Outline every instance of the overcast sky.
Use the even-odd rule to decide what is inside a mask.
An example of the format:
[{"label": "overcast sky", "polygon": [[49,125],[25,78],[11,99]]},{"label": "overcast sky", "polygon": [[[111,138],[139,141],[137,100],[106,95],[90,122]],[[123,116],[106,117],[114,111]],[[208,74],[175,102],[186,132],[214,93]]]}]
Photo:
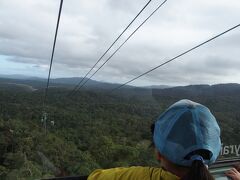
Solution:
[{"label": "overcast sky", "polygon": [[[102,81],[123,83],[165,61],[221,32],[240,23],[240,0],[168,0],[166,4],[150,19],[96,75],[93,79]],[[64,0],[52,72],[52,77],[80,77],[84,75],[140,10],[148,0]],[[0,74],[20,74],[43,77],[47,77],[56,23],[60,0],[0,0]],[[210,43],[194,51],[132,83],[134,85],[166,84],[175,85],[229,83],[231,82],[240,83],[240,27]],[[162,1],[158,0],[152,0],[151,3],[111,52],[113,52],[117,47]]]}]

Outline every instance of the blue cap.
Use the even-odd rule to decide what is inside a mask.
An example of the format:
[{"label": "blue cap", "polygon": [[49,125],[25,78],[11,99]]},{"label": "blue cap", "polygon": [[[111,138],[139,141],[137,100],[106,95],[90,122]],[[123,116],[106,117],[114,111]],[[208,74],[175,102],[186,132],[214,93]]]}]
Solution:
[{"label": "blue cap", "polygon": [[195,158],[185,158],[190,154],[195,151],[200,150],[205,150],[209,151],[211,155],[208,159],[204,159],[204,164],[209,165],[213,163],[217,158],[221,150],[220,129],[217,123],[215,118],[207,107],[189,100],[180,100],[168,108],[158,119],[155,123],[154,134],[153,138],[155,145],[156,149],[166,158],[173,163],[184,166],[190,166]]}]

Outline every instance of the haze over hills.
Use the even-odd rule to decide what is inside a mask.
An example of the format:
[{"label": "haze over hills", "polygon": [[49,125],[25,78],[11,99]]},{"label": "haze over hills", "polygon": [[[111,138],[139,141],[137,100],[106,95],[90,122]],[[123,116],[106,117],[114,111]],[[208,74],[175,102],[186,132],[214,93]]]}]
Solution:
[{"label": "haze over hills", "polygon": [[[140,92],[152,90],[152,94],[160,93],[162,95],[166,94],[167,95],[172,95],[176,96],[180,95],[202,95],[206,94],[213,95],[216,93],[225,93],[239,91],[240,89],[240,84],[234,83],[230,83],[228,84],[223,84],[209,85],[205,84],[199,85],[177,86],[176,87],[167,85],[156,85],[139,87],[127,85],[120,89],[120,92],[128,91],[130,90],[136,92]],[[0,87],[14,87],[18,88],[22,87],[24,88],[28,87],[33,90],[45,88],[47,80],[43,78],[27,76],[23,75],[19,75],[0,75]],[[72,77],[68,78],[55,78],[50,80],[50,87],[55,87],[68,88],[70,89],[74,87],[82,80],[82,77]],[[110,83],[93,80],[90,79],[84,88],[85,89],[100,89],[104,90],[112,89],[120,85],[116,83]],[[161,89],[161,91],[158,90]]]},{"label": "haze over hills", "polygon": [[[9,82],[19,84],[24,84],[34,86],[38,86],[34,88],[46,87],[45,86],[47,79],[36,77],[27,76],[23,75],[19,75],[15,74],[17,75],[0,75],[0,83],[4,83]],[[71,88],[78,84],[84,78],[80,77],[70,77],[68,78],[54,78],[50,79],[50,86],[58,87]],[[93,88],[108,89],[112,89],[118,86],[120,84],[114,83],[110,83],[93,80],[89,79],[86,85],[86,86],[83,87],[88,89],[88,88],[92,89]],[[166,88],[171,86],[162,85],[158,85],[160,86],[147,86],[142,88],[150,88],[150,89],[154,88],[161,89]],[[123,88],[135,88],[137,87],[133,86],[128,85]],[[82,82],[84,82],[88,79],[86,79]],[[38,83],[38,84],[35,83],[39,82]]]},{"label": "haze over hills", "polygon": [[[240,84],[234,83],[227,84],[206,85],[200,85],[178,86],[174,87],[166,85],[156,85],[143,87],[129,86],[125,86],[118,90],[118,94],[139,95],[164,96],[179,97],[204,96],[225,95],[232,94],[236,94],[240,93]],[[32,91],[39,90],[45,88],[46,84],[46,79],[41,78],[37,77],[32,77],[21,75],[0,75],[0,88],[3,89],[15,90]],[[80,77],[72,77],[70,78],[56,78],[50,80],[50,88],[63,88],[67,90],[71,90],[83,79]],[[118,86],[119,84],[108,83],[92,80],[90,79],[87,84],[83,89],[87,90],[91,90],[100,91],[110,90]]]},{"label": "haze over hills", "polygon": [[44,78],[42,78],[33,76],[29,76],[20,74],[9,74],[11,75],[0,74],[0,78],[15,79],[31,80],[40,80]]},{"label": "haze over hills", "polygon": [[205,85],[197,85],[181,86],[164,89],[160,90],[156,89],[153,89],[153,95],[169,96],[176,97],[181,97],[185,96],[189,97],[194,96],[231,96],[235,94],[238,95],[240,95],[240,84],[234,83],[228,83],[230,84],[225,84]]}]

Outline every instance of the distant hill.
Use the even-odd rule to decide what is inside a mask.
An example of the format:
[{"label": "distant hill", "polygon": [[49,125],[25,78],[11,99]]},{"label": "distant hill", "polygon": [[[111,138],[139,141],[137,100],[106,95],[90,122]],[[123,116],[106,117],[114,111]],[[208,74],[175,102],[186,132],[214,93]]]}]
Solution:
[{"label": "distant hill", "polygon": [[31,80],[19,79],[4,78],[0,78],[0,89],[8,90],[15,91],[13,90],[22,91],[29,91],[41,89],[45,87],[46,85],[46,81]]},{"label": "distant hill", "polygon": [[[114,94],[124,95],[131,96],[153,96],[151,97],[161,96],[176,97],[180,98],[204,96],[217,96],[215,95],[221,96],[236,95],[240,94],[240,84],[235,83],[226,84],[206,85],[207,84],[197,85],[181,86],[173,87],[166,85],[157,85],[142,87],[129,86],[125,86],[122,88],[114,92]],[[31,77],[19,75],[11,75],[9,76],[5,76],[5,78],[0,78],[0,88],[6,90],[10,89],[11,90],[16,90],[16,89],[25,91],[29,91],[40,90],[46,87],[46,79],[35,77]],[[83,79],[80,77],[73,77],[71,78],[58,78],[50,80],[50,88],[62,88],[66,90],[71,90]],[[104,91],[113,89],[120,85],[118,84],[109,83],[92,80],[90,79],[86,85],[81,89],[87,90],[100,91]]]},{"label": "distant hill", "polygon": [[182,97],[189,96],[187,97],[198,96],[227,96],[240,95],[240,84],[235,83],[228,83],[230,84],[226,84],[206,85],[198,85],[182,86],[164,89],[158,90],[160,89],[153,89],[152,92],[153,96],[165,96],[178,97]]},{"label": "distant hill", "polygon": [[[4,82],[8,81],[9,79],[11,82],[22,83],[31,84],[36,81],[42,82],[46,82],[46,79],[38,77],[22,75],[15,74],[13,75],[1,75],[0,73],[0,82],[4,80]],[[71,77],[67,78],[52,78],[49,82],[55,84],[52,86],[71,87],[72,87],[78,84],[82,81],[83,78],[81,77]],[[117,83],[110,83],[93,80],[89,79],[85,87],[83,88],[91,88],[112,89],[120,85]],[[135,88],[154,89],[162,89],[169,88],[172,86],[164,85],[155,85],[149,86],[137,87],[128,85],[123,88]],[[86,78],[83,82],[84,82],[88,79]]]},{"label": "distant hill", "polygon": [[[89,81],[83,86],[83,87],[87,89],[99,88],[102,89],[110,89],[114,88],[120,84],[109,83],[97,81],[89,79],[85,79],[81,84],[87,80]],[[80,77],[74,77],[70,78],[59,78],[51,79],[51,82],[55,84],[61,84],[66,86],[67,85],[75,86],[75,85],[79,84],[82,80],[84,78]],[[127,86],[126,85],[126,89],[128,87],[128,88],[133,86]]]},{"label": "distant hill", "polygon": [[21,89],[25,91],[31,91],[29,92],[33,91],[38,90],[29,85],[24,84],[10,83],[6,83],[4,84],[0,84],[0,87],[3,87],[7,89],[9,88],[13,89],[11,88],[17,89]]},{"label": "distant hill", "polygon": [[[24,85],[31,86],[35,89],[40,89],[45,88],[47,80],[42,78],[32,77],[23,76],[19,75],[3,76],[3,78],[0,74],[0,84],[7,84],[11,83],[13,88],[14,84],[19,87],[19,85]],[[73,77],[71,78],[59,78],[51,79],[50,82],[50,88],[52,87],[56,87],[69,89],[73,89],[82,79],[81,77]],[[83,88],[84,89],[88,89],[100,91],[99,90],[109,90],[114,88],[118,86],[120,84],[109,83],[92,80],[90,78],[87,83]],[[135,88],[132,86],[125,86],[125,88]],[[88,79],[86,79],[82,82],[84,82]]]},{"label": "distant hill", "polygon": [[156,89],[165,89],[173,87],[174,86],[164,85],[153,85],[149,86],[145,86],[142,88]]}]

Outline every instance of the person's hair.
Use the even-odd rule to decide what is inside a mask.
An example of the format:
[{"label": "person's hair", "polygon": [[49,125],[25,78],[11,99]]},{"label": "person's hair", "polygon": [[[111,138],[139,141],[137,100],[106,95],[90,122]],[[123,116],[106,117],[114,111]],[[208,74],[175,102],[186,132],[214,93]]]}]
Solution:
[{"label": "person's hair", "polygon": [[214,180],[214,178],[210,173],[207,168],[203,163],[202,161],[196,160],[192,162],[192,164],[188,173],[182,178],[180,179],[183,180]]},{"label": "person's hair", "polygon": [[[194,160],[188,172],[182,179],[183,180],[214,180],[213,176],[212,176],[208,170],[206,165],[200,160]],[[213,154],[209,151],[204,149],[200,149],[195,151],[194,151],[188,154],[185,158],[185,159],[189,159],[194,155],[198,155],[202,157],[204,159],[210,159],[212,155]]]}]

